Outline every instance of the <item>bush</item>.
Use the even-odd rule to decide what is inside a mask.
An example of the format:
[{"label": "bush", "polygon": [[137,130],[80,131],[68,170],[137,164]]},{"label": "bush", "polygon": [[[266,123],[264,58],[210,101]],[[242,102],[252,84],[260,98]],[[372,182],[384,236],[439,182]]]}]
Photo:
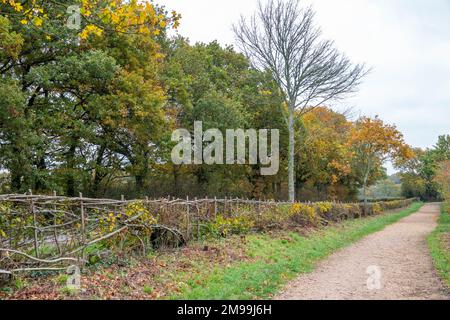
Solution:
[{"label": "bush", "polygon": [[213,221],[206,224],[206,228],[204,228],[203,236],[210,236],[218,238],[221,237],[226,237],[233,234],[245,234],[249,232],[254,226],[254,221],[247,216],[229,217],[225,217],[222,215],[218,215]]},{"label": "bush", "polygon": [[289,218],[297,224],[304,226],[305,225],[317,226],[320,222],[320,216],[317,214],[315,205],[306,204],[298,203],[293,203],[289,209]]},{"label": "bush", "polygon": [[339,222],[345,220],[358,218],[366,216],[371,216],[380,214],[386,211],[405,207],[413,203],[417,199],[408,199],[406,200],[397,200],[382,202],[367,203],[367,207],[362,203],[339,203],[335,202],[299,203],[295,203],[291,205],[281,205],[267,209],[257,217],[255,222],[257,229],[261,231],[275,229],[284,229],[299,226],[313,226],[324,225],[330,222]]}]

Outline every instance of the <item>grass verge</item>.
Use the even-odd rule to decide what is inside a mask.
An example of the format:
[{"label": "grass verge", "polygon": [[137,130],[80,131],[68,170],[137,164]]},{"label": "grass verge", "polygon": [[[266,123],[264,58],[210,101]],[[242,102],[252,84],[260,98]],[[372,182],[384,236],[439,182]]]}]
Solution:
[{"label": "grass verge", "polygon": [[431,255],[433,259],[435,267],[441,277],[450,289],[450,216],[448,212],[449,204],[442,204],[441,209],[441,213],[440,217],[438,221],[438,227],[432,232],[428,238],[428,242],[430,250]]},{"label": "grass verge", "polygon": [[423,204],[415,203],[408,208],[396,213],[390,213],[373,217],[348,221],[313,232],[306,237],[293,233],[282,234],[275,237],[267,235],[251,235],[247,237],[247,254],[252,257],[252,261],[236,263],[226,267],[217,267],[210,271],[196,275],[180,293],[171,297],[173,299],[233,299],[242,300],[267,298],[278,291],[286,282],[294,278],[301,273],[311,272],[317,262],[339,249],[347,246],[370,234],[381,230],[386,226],[395,222],[417,211]]}]

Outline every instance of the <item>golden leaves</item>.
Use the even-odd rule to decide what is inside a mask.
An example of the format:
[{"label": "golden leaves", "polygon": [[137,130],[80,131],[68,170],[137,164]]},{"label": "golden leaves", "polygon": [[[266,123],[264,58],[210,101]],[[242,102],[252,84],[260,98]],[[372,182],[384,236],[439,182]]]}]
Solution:
[{"label": "golden leaves", "polygon": [[94,25],[87,25],[80,34],[80,38],[82,39],[86,39],[91,35],[101,36],[103,34],[103,30]]},{"label": "golden leaves", "polygon": [[413,156],[413,152],[409,146],[405,144],[403,136],[399,130],[393,125],[384,124],[382,120],[377,117],[373,118],[362,117],[357,121],[352,129],[349,142],[350,145],[358,148],[362,152],[369,154],[376,154],[384,158],[385,156],[409,158]]},{"label": "golden leaves", "polygon": [[[177,29],[181,17],[177,12],[172,11],[170,16],[166,16],[166,13],[161,9],[157,8],[149,1],[141,1],[133,0],[129,1],[121,0],[81,0],[79,3],[82,20],[87,22],[87,26],[80,31],[80,39],[86,39],[92,34],[100,37],[106,30],[114,32],[140,34],[157,36],[170,26]],[[47,19],[50,12],[46,12],[46,7],[34,0],[23,3],[16,0],[0,0],[4,4],[8,5],[16,11],[21,13],[23,17],[21,24],[26,25],[30,22],[37,27],[42,27]]]},{"label": "golden leaves", "polygon": [[5,4],[9,4],[15,11],[19,12],[23,11],[23,7],[21,3],[15,0],[2,0],[2,3]]}]

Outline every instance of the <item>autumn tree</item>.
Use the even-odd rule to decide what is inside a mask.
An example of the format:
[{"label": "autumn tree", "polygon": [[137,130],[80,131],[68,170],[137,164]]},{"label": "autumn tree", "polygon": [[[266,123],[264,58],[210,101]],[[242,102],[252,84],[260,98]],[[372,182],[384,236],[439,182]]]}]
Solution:
[{"label": "autumn tree", "polygon": [[[194,121],[202,121],[204,130],[217,127],[224,133],[226,129],[241,128],[278,128],[285,132],[283,122],[284,110],[282,97],[270,74],[252,69],[247,58],[229,46],[222,47],[216,42],[191,44],[183,37],[167,40],[165,47],[166,60],[164,64],[163,78],[168,97],[165,108],[166,112],[171,115],[172,128],[182,127],[193,131]],[[218,165],[196,165],[188,168],[168,162],[164,167],[165,172],[172,172],[173,190],[178,194],[182,188],[189,193],[233,195],[244,194],[255,197],[262,196],[262,192],[272,193],[271,187],[260,187],[277,183],[276,177],[266,178],[260,177],[258,166],[244,166],[226,167]],[[191,177],[195,177],[196,187],[183,188],[180,181],[183,177],[185,187],[190,184]]]},{"label": "autumn tree", "polygon": [[346,144],[351,126],[351,123],[344,114],[337,113],[326,107],[319,107],[306,114],[296,116],[302,120],[298,121],[297,140],[303,141],[296,149],[296,183],[302,199],[326,199],[351,197],[354,192],[354,184],[350,176],[351,172],[350,153]]},{"label": "autumn tree", "polygon": [[399,159],[395,162],[395,166],[400,173],[401,181],[401,193],[403,197],[410,198],[417,198],[426,199],[425,195],[427,192],[427,186],[424,178],[421,174],[422,170],[422,160],[426,152],[420,148],[414,148],[412,157],[408,159]]},{"label": "autumn tree", "polygon": [[265,6],[260,1],[257,13],[247,21],[243,16],[240,22],[233,27],[237,42],[242,51],[248,56],[255,68],[262,70],[269,70],[283,92],[288,112],[287,122],[289,135],[288,169],[289,201],[295,201],[295,134],[294,130],[295,112],[304,114],[330,100],[340,98],[349,93],[355,91],[366,72],[363,65],[354,65],[334,47],[333,41],[321,40],[321,30],[314,25],[314,12],[310,7],[300,8],[298,0],[269,0]]},{"label": "autumn tree", "polygon": [[[352,151],[353,155],[352,166],[355,173],[358,178],[363,189],[363,195],[365,206],[367,203],[367,189],[371,176],[381,176],[379,170],[384,162],[389,159],[394,161],[399,158],[409,159],[413,156],[411,148],[404,142],[403,135],[398,131],[394,125],[385,124],[382,120],[377,117],[372,119],[367,117],[363,117],[356,121],[351,131],[348,144]],[[376,182],[376,179],[371,180]]]},{"label": "autumn tree", "polygon": [[436,179],[437,172],[440,164],[449,160],[450,160],[450,135],[443,135],[438,137],[438,142],[431,148],[425,150],[419,149],[414,149],[414,157],[405,161],[397,161],[396,164],[401,173],[402,187],[402,192],[405,197],[419,197],[424,200],[439,200],[440,196],[440,185]]},{"label": "autumn tree", "polygon": [[446,160],[439,163],[438,163],[434,180],[439,186],[439,190],[442,196],[442,198],[449,202],[450,198],[450,160]]},{"label": "autumn tree", "polygon": [[[6,111],[2,121],[0,154],[4,168],[10,171],[12,190],[21,191],[30,188],[43,190],[54,189],[61,185],[65,185],[61,191],[71,195],[84,186],[95,190],[112,169],[128,172],[140,183],[148,170],[150,154],[155,147],[164,117],[162,110],[164,91],[156,78],[162,57],[157,39],[164,34],[166,29],[177,25],[179,16],[175,12],[168,14],[164,9],[149,2],[113,0],[53,1],[40,2],[34,1],[22,2],[7,0],[0,2],[2,14],[0,33],[1,47],[6,49],[0,54],[0,71],[9,91],[2,91],[1,106]],[[79,28],[73,27],[71,19],[79,13]],[[74,13],[67,9],[76,4],[80,10]]]}]

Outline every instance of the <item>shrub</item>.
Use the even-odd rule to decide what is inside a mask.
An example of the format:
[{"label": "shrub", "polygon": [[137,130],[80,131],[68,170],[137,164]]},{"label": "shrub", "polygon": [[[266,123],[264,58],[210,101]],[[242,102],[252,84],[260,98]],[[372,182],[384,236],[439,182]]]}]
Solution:
[{"label": "shrub", "polygon": [[374,203],[372,206],[372,210],[374,214],[381,214],[383,211],[382,206],[378,203]]},{"label": "shrub", "polygon": [[203,235],[217,237],[226,237],[233,234],[245,234],[249,232],[253,228],[254,224],[253,220],[246,216],[230,217],[225,217],[222,215],[218,215],[214,220],[206,225],[205,232],[203,232]]},{"label": "shrub", "polygon": [[253,214],[255,225],[255,229],[258,231],[265,231],[277,229],[284,229],[288,228],[289,222],[289,211],[290,205],[282,204],[283,205],[270,206],[263,208],[258,212]]},{"label": "shrub", "polygon": [[298,224],[303,225],[312,225],[314,226],[320,224],[320,216],[316,212],[315,205],[311,204],[293,203],[289,209],[289,218]]},{"label": "shrub", "polygon": [[325,214],[329,212],[333,207],[333,203],[331,202],[316,202],[315,205],[320,214]]},{"label": "shrub", "polygon": [[142,201],[135,201],[130,203],[125,207],[123,212],[105,212],[105,213],[97,211],[97,214],[100,215],[99,222],[99,231],[102,236],[112,232],[118,228],[124,226],[124,222],[129,219],[134,219],[130,222],[133,226],[132,231],[128,232],[119,233],[115,236],[104,241],[104,245],[109,248],[120,249],[120,251],[129,250],[134,250],[135,248],[142,247],[143,241],[146,248],[151,247],[150,240],[153,230],[153,226],[158,223],[157,217],[154,217]]}]

